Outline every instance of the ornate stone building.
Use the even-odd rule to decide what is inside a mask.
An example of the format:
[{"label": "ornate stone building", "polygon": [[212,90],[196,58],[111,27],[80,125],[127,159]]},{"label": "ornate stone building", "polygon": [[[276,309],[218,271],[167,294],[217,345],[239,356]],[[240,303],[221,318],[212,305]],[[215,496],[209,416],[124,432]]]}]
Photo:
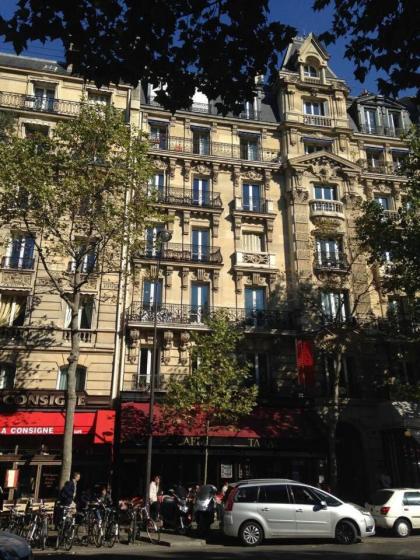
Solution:
[{"label": "ornate stone building", "polygon": [[[116,449],[123,490],[132,493],[140,487],[145,455],[144,423],[147,413],[152,366],[153,308],[157,299],[158,353],[156,387],[159,402],[170,376],[191,374],[195,366],[189,362],[190,332],[206,330],[205,319],[216,308],[225,308],[233,321],[243,326],[247,337],[243,356],[252,366],[252,375],[259,388],[259,405],[253,416],[237,430],[227,428],[211,435],[210,474],[213,480],[251,476],[287,476],[317,483],[325,473],[327,450],[322,411],[329,389],[329,362],[315,348],[310,379],[300,375],[297,357],[306,330],[296,307],[301,286],[311,286],[319,295],[322,312],[362,321],[367,317],[386,318],[389,303],[377,289],[382,270],[369,268],[355,243],[355,220],[360,202],[375,197],[391,218],[404,198],[404,178],[394,173],[408,149],[399,135],[410,127],[410,117],[404,104],[366,93],[351,99],[346,83],[334,74],[326,51],[312,35],[294,40],[285,54],[276,83],[269,88],[259,82],[255,101],[245,103],[241,114],[220,116],[213,101],[197,92],[191,108],[171,114],[156,103],[154,89],[146,84],[133,90],[122,86],[94,92],[58,65],[19,57],[0,56],[0,109],[16,111],[21,131],[35,127],[51,127],[59,119],[75,115],[83,92],[127,110],[127,119],[150,135],[150,153],[157,167],[151,184],[165,219],[145,233],[145,248],[131,264],[132,272],[128,286],[111,277],[101,289],[115,291],[114,303],[95,308],[95,319],[84,336],[83,363],[87,375],[81,396],[88,400],[107,396],[117,410]],[[396,483],[419,480],[412,456],[418,452],[414,437],[403,438],[408,422],[377,387],[399,367],[408,382],[414,380],[414,350],[410,348],[396,366],[386,351],[387,337],[373,333],[363,351],[346,354],[341,383],[342,414],[337,437],[343,487],[354,487],[353,495],[362,498],[376,485],[379,473],[389,472]],[[53,297],[44,299],[17,324],[1,326],[3,371],[20,360],[23,351],[32,374],[16,366],[15,385],[8,381],[11,393],[36,387],[55,395],[66,337],[63,311]],[[194,482],[201,479],[202,434],[185,430],[170,438],[163,428],[157,426],[153,467],[168,481]],[[33,267],[11,267],[9,246],[4,242],[1,294],[30,297],[38,292],[42,275],[32,254]],[[23,348],[19,337],[47,320],[54,324],[55,342],[51,347]],[[171,231],[172,239],[158,251],[154,240],[162,227]],[[97,285],[90,293],[100,301]]]}]

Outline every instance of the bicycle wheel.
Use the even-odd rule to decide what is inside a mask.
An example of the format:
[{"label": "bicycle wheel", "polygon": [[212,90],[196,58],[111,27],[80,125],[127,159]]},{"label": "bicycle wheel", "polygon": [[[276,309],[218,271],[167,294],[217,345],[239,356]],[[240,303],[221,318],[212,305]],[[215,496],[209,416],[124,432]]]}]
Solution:
[{"label": "bicycle wheel", "polygon": [[106,545],[108,548],[112,548],[114,546],[117,539],[118,531],[118,524],[115,522],[109,522],[106,528],[105,536],[104,540]]},{"label": "bicycle wheel", "polygon": [[74,538],[75,532],[75,528],[73,523],[71,519],[69,519],[65,524],[63,530],[63,544],[64,550],[69,551],[70,551],[73,545]]},{"label": "bicycle wheel", "polygon": [[135,542],[138,529],[137,524],[137,519],[133,518],[130,524],[128,534],[128,543],[134,544]]},{"label": "bicycle wheel", "polygon": [[160,531],[156,523],[153,519],[150,518],[146,520],[146,531],[149,539],[151,543],[158,543],[160,540]]},{"label": "bicycle wheel", "polygon": [[102,526],[99,523],[95,523],[92,528],[92,530],[93,540],[96,547],[99,548],[102,546],[103,540]]},{"label": "bicycle wheel", "polygon": [[46,546],[48,537],[48,520],[45,518],[42,522],[40,529],[39,536],[39,545],[42,550],[44,550]]}]

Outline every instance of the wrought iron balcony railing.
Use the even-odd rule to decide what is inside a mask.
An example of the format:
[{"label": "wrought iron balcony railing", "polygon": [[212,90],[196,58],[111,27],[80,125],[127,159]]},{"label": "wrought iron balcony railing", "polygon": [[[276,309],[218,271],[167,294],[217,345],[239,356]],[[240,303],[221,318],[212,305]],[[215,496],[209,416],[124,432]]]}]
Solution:
[{"label": "wrought iron balcony railing", "polygon": [[[188,108],[184,110],[188,111],[198,113],[213,115],[223,117],[223,115],[218,112],[217,108],[213,103],[209,101],[208,103],[203,103],[195,102]],[[260,120],[261,116],[261,112],[254,109],[248,109],[250,110],[240,112],[238,115],[229,114],[228,116],[232,118],[238,118],[248,120]],[[156,107],[161,107],[163,106],[154,100],[156,99],[148,97],[146,103],[149,105]]]},{"label": "wrought iron balcony railing", "polygon": [[314,266],[315,270],[326,271],[347,271],[349,265],[345,253],[340,251],[334,252],[316,252],[315,255]]},{"label": "wrought iron balcony railing", "polygon": [[395,127],[388,127],[377,125],[371,126],[364,124],[360,126],[360,131],[367,134],[392,137],[398,137],[402,136],[405,132],[403,128]]},{"label": "wrought iron balcony railing", "polygon": [[173,187],[169,187],[167,190],[159,191],[155,193],[158,202],[164,204],[169,204],[185,206],[191,206],[203,208],[209,208],[222,209],[222,202],[220,197],[220,193],[212,192],[196,192],[190,189],[177,188]]},{"label": "wrought iron balcony railing", "polygon": [[[157,321],[159,325],[194,325],[203,327],[210,318],[218,311],[222,311],[226,313],[229,321],[245,328],[268,329],[287,329],[291,328],[291,322],[289,312],[278,309],[268,309],[262,310],[238,308],[233,308],[215,307],[200,305],[191,305],[164,303],[158,303],[157,308]],[[143,302],[132,304],[128,314],[128,321],[134,323],[149,323],[153,324],[154,316],[154,307],[153,303]]]},{"label": "wrought iron balcony railing", "polygon": [[154,246],[147,246],[139,252],[138,257],[148,259],[155,259],[160,258],[161,260],[183,262],[195,262],[213,264],[222,264],[222,255],[219,247],[202,246],[191,244],[185,244],[169,243],[158,249]]},{"label": "wrought iron balcony railing", "polygon": [[35,258],[19,257],[10,256],[6,256],[2,258],[1,267],[5,269],[14,269],[29,270],[33,270],[34,266]]},{"label": "wrought iron balcony railing", "polygon": [[81,104],[80,102],[70,101],[52,98],[41,97],[9,92],[0,92],[0,106],[20,110],[68,115],[75,116],[79,114]]},{"label": "wrought iron balcony railing", "polygon": [[310,201],[310,211],[311,215],[322,214],[331,214],[338,215],[336,214],[343,215],[343,203],[339,201],[316,200]]},{"label": "wrought iron balcony railing", "polygon": [[234,145],[230,143],[225,143],[209,141],[202,144],[195,142],[191,139],[180,137],[170,137],[162,134],[158,137],[151,137],[149,140],[151,150],[162,150],[181,153],[204,155],[250,161],[279,162],[280,154],[279,150],[264,149],[257,145],[253,146],[245,145]]},{"label": "wrought iron balcony railing", "polygon": [[274,213],[274,208],[273,201],[261,197],[257,198],[252,198],[245,200],[240,197],[235,197],[235,210],[244,212],[261,213]]}]

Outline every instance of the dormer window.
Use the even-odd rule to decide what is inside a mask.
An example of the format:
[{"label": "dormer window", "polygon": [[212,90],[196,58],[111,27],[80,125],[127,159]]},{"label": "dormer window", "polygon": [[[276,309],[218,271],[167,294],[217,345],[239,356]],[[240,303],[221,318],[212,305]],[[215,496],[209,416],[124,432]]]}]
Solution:
[{"label": "dormer window", "polygon": [[377,129],[376,110],[374,109],[365,109],[365,114],[366,132],[373,134],[377,133]]},{"label": "dormer window", "polygon": [[304,68],[304,75],[305,77],[314,78],[319,78],[319,74],[317,69],[314,66],[305,64],[303,68]]},{"label": "dormer window", "polygon": [[388,114],[388,120],[390,132],[394,135],[399,135],[402,129],[401,118],[401,116],[399,112],[395,111],[389,111]]}]

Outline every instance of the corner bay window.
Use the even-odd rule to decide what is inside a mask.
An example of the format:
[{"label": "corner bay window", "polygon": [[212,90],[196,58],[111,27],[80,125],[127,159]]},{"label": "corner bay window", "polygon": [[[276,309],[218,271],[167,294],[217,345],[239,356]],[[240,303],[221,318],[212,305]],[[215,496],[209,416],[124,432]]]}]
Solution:
[{"label": "corner bay window", "polygon": [[336,266],[340,264],[342,253],[342,248],[341,239],[329,238],[318,238],[316,241],[316,253],[317,263],[322,266]]},{"label": "corner bay window", "polygon": [[0,327],[18,326],[22,326],[24,323],[26,309],[27,297],[19,295],[12,295],[1,293],[0,296]]},{"label": "corner bay window", "polygon": [[14,388],[15,378],[15,366],[11,364],[0,362],[0,390],[10,390]]},{"label": "corner bay window", "polygon": [[[86,377],[87,371],[85,367],[81,366],[77,366],[76,375],[76,391],[79,392],[84,391],[86,386]],[[62,366],[59,370],[58,374],[57,385],[57,390],[61,390],[63,391],[67,390],[68,378],[68,366]]]}]

